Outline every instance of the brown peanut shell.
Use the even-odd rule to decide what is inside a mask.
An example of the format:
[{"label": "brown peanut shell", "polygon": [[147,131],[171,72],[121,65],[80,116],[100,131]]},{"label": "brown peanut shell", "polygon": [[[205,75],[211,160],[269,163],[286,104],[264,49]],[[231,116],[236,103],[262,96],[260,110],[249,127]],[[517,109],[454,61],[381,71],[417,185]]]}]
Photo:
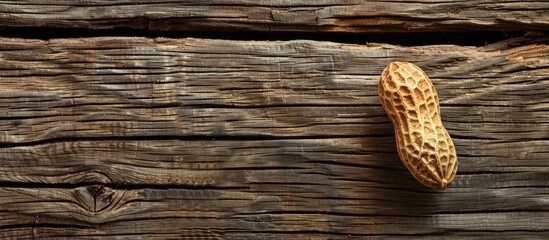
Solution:
[{"label": "brown peanut shell", "polygon": [[453,179],[457,171],[457,158],[455,148],[450,136],[441,121],[438,96],[434,86],[426,74],[418,67],[413,64],[405,62],[392,62],[386,67],[381,76],[378,92],[380,100],[394,127],[397,149],[401,160],[413,176],[424,185],[439,191],[444,190]]}]

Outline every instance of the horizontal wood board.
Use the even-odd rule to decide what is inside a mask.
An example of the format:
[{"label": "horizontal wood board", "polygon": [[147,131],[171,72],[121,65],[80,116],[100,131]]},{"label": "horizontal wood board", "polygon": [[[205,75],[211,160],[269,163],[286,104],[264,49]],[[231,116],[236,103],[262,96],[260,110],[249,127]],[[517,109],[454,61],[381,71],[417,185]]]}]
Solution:
[{"label": "horizontal wood board", "polygon": [[[236,41],[201,39],[102,38],[38,40],[0,38],[0,237],[22,239],[61,239],[74,236],[99,239],[106,236],[125,238],[282,239],[296,238],[315,239],[416,236],[431,238],[483,237],[504,234],[511,239],[518,237],[544,238],[549,232],[549,42],[547,38],[519,38],[481,47],[446,45],[407,47],[384,44],[357,45],[310,41]],[[442,118],[456,145],[459,162],[458,175],[448,189],[441,194],[425,188],[415,181],[401,164],[395,149],[392,127],[377,98],[377,85],[380,73],[390,61],[411,61],[423,68],[437,88],[441,101]]]},{"label": "horizontal wood board", "polygon": [[434,1],[428,0],[410,1],[406,0],[392,1],[336,0],[295,1],[281,0],[262,1],[250,0],[203,0],[199,1],[155,0],[88,0],[84,1],[58,0],[54,4],[41,0],[19,0],[15,1],[0,1],[0,26],[11,27],[37,27],[60,28],[98,29],[126,28],[159,31],[248,31],[271,32],[362,32],[377,33],[400,32],[437,32],[460,31],[504,31],[545,30],[549,29],[549,1],[523,1],[509,0],[501,1],[487,0],[460,1],[446,0]]}]

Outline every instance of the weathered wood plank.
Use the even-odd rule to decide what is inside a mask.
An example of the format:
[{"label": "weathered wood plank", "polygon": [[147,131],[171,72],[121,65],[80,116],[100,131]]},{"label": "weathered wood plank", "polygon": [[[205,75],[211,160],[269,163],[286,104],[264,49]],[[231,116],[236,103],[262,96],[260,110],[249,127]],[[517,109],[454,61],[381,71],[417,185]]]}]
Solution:
[{"label": "weathered wood plank", "polygon": [[[20,239],[81,237],[97,239],[106,236],[157,238],[265,239],[312,238],[318,239],[411,236],[480,237],[503,231],[509,236],[541,238],[549,232],[549,162],[549,77],[549,47],[546,39],[516,39],[483,47],[438,46],[404,47],[382,44],[354,45],[307,41],[271,42],[250,42],[192,39],[92,38],[42,41],[17,39],[0,39],[0,236]],[[390,123],[377,99],[377,83],[380,72],[389,61],[411,61],[424,68],[436,85],[441,98],[443,119],[456,144],[460,167],[454,183],[442,193],[436,193],[417,184],[398,160]]]},{"label": "weathered wood plank", "polygon": [[[349,216],[340,220],[344,222],[362,216],[385,215],[410,217],[437,214],[464,214],[484,212],[510,212],[525,211],[542,213],[549,208],[547,189],[549,174],[546,162],[540,161],[540,165],[523,172],[520,168],[507,167],[507,171],[489,172],[488,168],[518,160],[514,159],[494,161],[494,166],[476,169],[476,160],[469,158],[461,159],[460,164],[464,169],[457,176],[451,188],[440,194],[427,190],[413,180],[391,150],[394,146],[375,147],[376,139],[327,139],[321,140],[231,141],[106,141],[54,143],[36,147],[17,147],[11,152],[2,151],[2,183],[46,183],[52,186],[66,185],[71,188],[53,188],[38,184],[36,188],[7,187],[0,191],[0,210],[8,210],[9,214],[18,213],[22,216],[4,217],[6,226],[20,222],[25,215],[31,221],[37,214],[44,221],[51,220],[51,207],[24,198],[38,198],[64,204],[79,204],[80,211],[89,213],[60,217],[65,224],[70,219],[75,222],[90,225],[113,221],[113,217],[120,214],[110,212],[121,208],[127,203],[139,202],[139,207],[128,207],[127,211],[141,213],[145,209],[144,202],[150,202],[156,211],[174,211],[178,208],[163,201],[171,199],[185,198],[188,204],[179,206],[205,211],[208,205],[217,209],[211,212],[262,214],[272,211],[293,211],[319,214]],[[266,207],[275,209],[255,209],[262,198]],[[92,184],[88,187],[78,187],[73,184]],[[97,214],[97,209],[104,209],[104,215]],[[104,202],[96,200],[102,193]],[[61,211],[67,211],[67,207],[56,207]],[[104,188],[103,186],[117,186],[117,189]],[[181,189],[154,189],[164,187]],[[360,231],[361,225],[352,231]],[[198,202],[191,203],[194,196]]]},{"label": "weathered wood plank", "polygon": [[390,123],[379,103],[377,96],[378,75],[388,62],[396,60],[411,61],[424,68],[437,87],[441,98],[443,119],[452,137],[510,141],[548,140],[549,124],[547,113],[549,102],[549,83],[547,79],[549,46],[545,44],[534,44],[512,47],[522,41],[483,47],[435,46],[415,47],[401,47],[389,45],[373,45],[367,46],[305,41],[275,42],[248,42],[189,39],[94,38],[44,41],[3,39],[0,45],[0,77],[2,81],[0,108],[9,110],[2,113],[0,125],[0,143],[25,143],[63,138],[168,136],[175,137],[342,137],[392,134]]},{"label": "weathered wood plank", "polygon": [[[547,196],[540,198],[547,189],[533,188],[501,189],[491,195],[482,193],[488,190],[482,188],[466,192],[454,189],[446,194],[425,194],[386,189],[364,192],[360,186],[342,191],[334,185],[320,188],[296,182],[296,186],[286,186],[274,183],[275,188],[263,187],[240,190],[197,189],[112,189],[99,186],[79,187],[74,189],[56,188],[0,188],[0,201],[2,208],[0,224],[4,226],[16,225],[65,226],[84,228],[79,231],[111,234],[117,230],[124,235],[130,230],[137,234],[152,232],[165,234],[205,229],[227,235],[246,232],[281,233],[299,233],[314,232],[338,235],[374,235],[405,234],[410,235],[440,233],[444,231],[549,231],[549,219],[547,215]],[[511,209],[500,209],[494,206],[496,202],[506,202]],[[485,198],[470,202],[481,193]],[[356,191],[352,197],[343,194]],[[477,209],[468,212],[468,206]],[[530,206],[522,204],[528,201]],[[449,209],[432,209],[441,207]]]},{"label": "weathered wood plank", "polygon": [[170,0],[165,1],[143,0],[138,2],[126,0],[107,1],[101,0],[74,1],[62,0],[52,4],[39,0],[19,0],[17,1],[0,1],[0,26],[21,27],[19,26],[76,28],[93,29],[124,28],[179,31],[241,31],[246,30],[270,32],[276,31],[287,32],[418,32],[433,31],[437,32],[481,30],[547,30],[549,26],[549,3],[545,1],[517,1],[513,0],[501,1],[452,1],[448,0],[438,1],[423,0],[419,1],[375,1],[345,0],[294,1],[278,0],[269,1],[225,0],[184,1]]}]

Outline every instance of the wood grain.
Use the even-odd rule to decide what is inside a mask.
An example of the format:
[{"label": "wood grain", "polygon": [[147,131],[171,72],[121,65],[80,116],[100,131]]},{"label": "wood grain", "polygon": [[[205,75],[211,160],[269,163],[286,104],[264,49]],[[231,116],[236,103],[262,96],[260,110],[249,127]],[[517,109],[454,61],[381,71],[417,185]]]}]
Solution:
[{"label": "wood grain", "polygon": [[[39,40],[0,38],[0,237],[19,239],[61,239],[75,236],[97,239],[115,234],[121,238],[286,239],[290,238],[317,239],[380,237],[489,237],[502,232],[510,238],[522,237],[543,238],[549,230],[549,150],[549,60],[548,38],[520,38],[482,47],[465,47],[450,45],[405,47],[383,44],[355,45],[308,41],[231,41],[202,39],[103,38]],[[442,119],[456,146],[460,168],[453,183],[441,194],[417,184],[398,159],[391,124],[378,101],[377,86],[380,73],[388,63],[396,60],[413,62],[428,73],[440,94]]]},{"label": "wood grain", "polygon": [[0,1],[0,26],[9,27],[41,27],[95,29],[127,28],[160,31],[247,31],[274,32],[365,32],[376,33],[399,32],[437,32],[460,31],[502,31],[547,30],[549,26],[549,3],[545,1],[516,1],[512,0],[502,1],[452,1],[448,0],[436,1],[423,0],[417,1],[402,0],[398,1],[327,0],[309,1],[297,1],[275,0],[270,1],[224,0],[185,1],[169,0],[158,1],[154,0],[131,1],[127,0],[93,0],[79,1],[59,0],[55,4],[45,3],[40,0]]}]

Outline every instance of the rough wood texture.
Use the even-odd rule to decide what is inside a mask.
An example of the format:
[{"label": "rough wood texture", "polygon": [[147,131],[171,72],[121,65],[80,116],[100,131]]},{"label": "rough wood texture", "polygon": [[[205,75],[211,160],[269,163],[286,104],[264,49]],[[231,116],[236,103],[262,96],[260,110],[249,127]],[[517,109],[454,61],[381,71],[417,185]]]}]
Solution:
[{"label": "rough wood texture", "polygon": [[301,1],[275,0],[268,1],[244,0],[203,0],[199,1],[155,0],[88,0],[84,1],[60,0],[53,4],[39,0],[19,0],[15,1],[0,1],[0,26],[10,26],[57,27],[95,29],[124,28],[179,31],[183,30],[198,31],[209,31],[213,30],[230,31],[250,30],[254,31],[311,32],[423,32],[427,31],[436,32],[482,30],[498,31],[513,30],[549,30],[549,1],[521,1],[512,0],[500,1],[457,1],[449,0],[433,1],[427,0],[411,1],[405,0],[393,1],[333,0]]},{"label": "rough wood texture", "polygon": [[[93,38],[44,41],[0,38],[0,236],[21,239],[60,239],[77,236],[96,239],[105,236],[156,238],[265,239],[314,238],[318,239],[411,236],[460,238],[505,233],[504,237],[544,238],[549,230],[549,67],[547,39],[515,39],[483,47],[436,46],[402,47],[382,44],[354,45],[307,41],[271,42],[247,42],[194,39]],[[442,119],[454,141],[461,167],[452,184],[442,194],[426,189],[414,180],[398,160],[391,124],[378,100],[377,87],[380,74],[388,63],[396,60],[413,62],[426,71],[437,88],[441,102]]]}]

